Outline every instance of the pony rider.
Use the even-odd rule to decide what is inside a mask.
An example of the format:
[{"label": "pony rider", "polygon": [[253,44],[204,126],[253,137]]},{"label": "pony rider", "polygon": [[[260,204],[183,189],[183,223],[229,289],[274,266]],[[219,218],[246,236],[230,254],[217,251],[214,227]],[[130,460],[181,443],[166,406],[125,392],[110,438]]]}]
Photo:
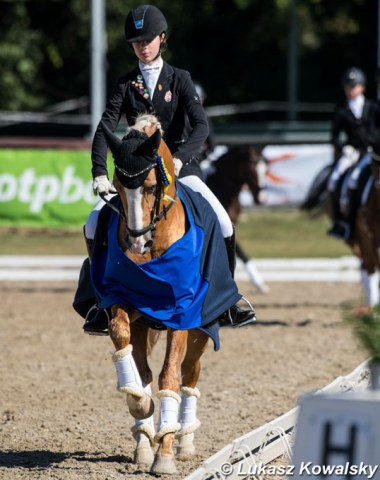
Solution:
[{"label": "pony rider", "polygon": [[[141,5],[128,12],[125,23],[125,40],[138,59],[137,66],[131,71],[119,78],[113,93],[110,98],[94,136],[92,147],[92,161],[93,189],[95,194],[113,194],[114,190],[108,178],[107,165],[107,145],[101,125],[102,121],[112,132],[117,128],[121,115],[125,114],[128,124],[132,125],[139,114],[154,113],[158,118],[164,132],[163,137],[173,156],[179,181],[201,194],[211,205],[219,220],[226,247],[230,271],[233,277],[235,265],[235,241],[234,228],[224,208],[202,180],[202,173],[197,159],[197,155],[208,134],[207,119],[189,72],[174,67],[164,62],[161,55],[167,47],[167,22],[162,12],[154,5]],[[243,326],[256,320],[253,309],[242,310],[235,304],[218,319],[221,325]],[[88,318],[83,328],[86,333],[107,333],[108,313],[105,309],[95,309]],[[101,199],[89,216],[84,229],[85,236],[90,257],[99,213],[104,204]],[[185,127],[187,119],[192,128],[188,133]]]}]

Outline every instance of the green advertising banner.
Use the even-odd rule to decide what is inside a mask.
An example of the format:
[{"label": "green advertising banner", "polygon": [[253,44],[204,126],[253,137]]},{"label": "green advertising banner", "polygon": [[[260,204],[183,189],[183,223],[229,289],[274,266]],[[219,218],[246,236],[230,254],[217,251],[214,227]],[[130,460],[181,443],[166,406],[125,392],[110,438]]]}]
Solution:
[{"label": "green advertising banner", "polygon": [[70,226],[83,225],[88,215],[99,198],[93,195],[92,187],[90,151],[72,150],[32,149],[0,149],[0,224],[4,225],[33,226]]}]

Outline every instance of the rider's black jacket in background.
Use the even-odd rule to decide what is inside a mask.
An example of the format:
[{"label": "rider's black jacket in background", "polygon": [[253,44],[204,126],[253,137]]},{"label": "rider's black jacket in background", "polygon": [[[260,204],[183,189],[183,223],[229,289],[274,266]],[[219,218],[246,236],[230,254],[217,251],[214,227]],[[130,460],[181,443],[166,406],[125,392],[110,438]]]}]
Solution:
[{"label": "rider's black jacket in background", "polygon": [[[138,114],[147,113],[155,114],[161,123],[164,133],[164,139],[173,155],[181,160],[184,166],[181,171],[181,176],[193,174],[198,174],[197,154],[208,135],[208,125],[205,113],[197,94],[189,72],[175,68],[164,62],[154,93],[153,100],[145,98],[139,90],[138,85],[143,79],[140,69],[136,69],[119,78],[115,90],[107,103],[105,111],[102,116],[102,121],[114,132],[120,120],[121,115],[125,114],[128,124],[133,125]],[[92,145],[92,172],[93,178],[100,175],[107,175],[106,159],[107,155],[107,145],[100,123],[95,133]],[[186,127],[187,116],[192,130],[188,135]]]},{"label": "rider's black jacket in background", "polygon": [[[361,118],[356,118],[350,109],[347,100],[339,104],[336,109],[333,119],[331,133],[331,142],[335,148],[335,154],[337,159],[341,156],[342,148],[346,145],[351,145],[362,153],[366,151],[368,146],[373,143],[376,132],[376,128],[379,123],[379,106],[374,102],[366,98]],[[343,142],[341,138],[342,132],[346,137]]]}]

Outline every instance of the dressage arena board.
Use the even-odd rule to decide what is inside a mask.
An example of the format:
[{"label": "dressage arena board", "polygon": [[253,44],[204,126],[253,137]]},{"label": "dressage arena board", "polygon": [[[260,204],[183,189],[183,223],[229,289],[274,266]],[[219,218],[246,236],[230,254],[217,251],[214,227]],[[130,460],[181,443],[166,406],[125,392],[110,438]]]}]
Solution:
[{"label": "dressage arena board", "polygon": [[[214,479],[235,480],[249,478],[259,478],[260,474],[252,476],[250,472],[259,471],[260,466],[267,465],[281,457],[285,460],[291,462],[294,437],[299,407],[296,407],[272,421],[236,439],[214,455],[203,462],[202,466],[186,477],[184,480],[210,480]],[[343,393],[355,391],[362,391],[368,388],[370,376],[368,368],[368,361],[365,361],[347,376],[337,378],[330,384],[315,393]],[[222,473],[225,465],[228,469],[228,474]]]},{"label": "dressage arena board", "polygon": [[[359,261],[356,257],[348,256],[332,259],[323,258],[311,259],[261,259],[255,260],[255,264],[266,282],[289,281],[302,282],[306,281],[325,282],[360,282]],[[80,256],[13,256],[0,256],[0,281],[78,281],[78,274],[84,258]],[[235,275],[236,281],[249,281],[248,276],[241,261],[238,259]]]}]

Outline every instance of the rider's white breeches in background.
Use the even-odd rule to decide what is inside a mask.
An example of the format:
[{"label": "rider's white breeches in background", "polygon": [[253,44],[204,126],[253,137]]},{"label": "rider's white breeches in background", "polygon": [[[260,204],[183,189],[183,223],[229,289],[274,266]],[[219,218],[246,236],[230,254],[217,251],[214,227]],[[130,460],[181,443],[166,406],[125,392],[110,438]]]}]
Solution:
[{"label": "rider's white breeches in background", "polygon": [[371,158],[369,154],[365,154],[352,171],[347,177],[344,181],[341,189],[340,200],[341,209],[345,209],[349,204],[349,190],[355,190],[358,188],[358,184],[361,172],[366,166],[370,164]]},{"label": "rider's white breeches in background", "polygon": [[[227,238],[233,235],[233,227],[230,218],[222,205],[217,198],[202,180],[198,177],[194,175],[192,175],[179,179],[179,181],[200,194],[206,199],[213,209],[219,221],[223,237]],[[85,235],[87,239],[94,239],[100,210],[106,204],[101,198],[89,215],[84,228]],[[109,201],[114,195],[110,194],[106,197]]]},{"label": "rider's white breeches in background", "polygon": [[[105,204],[105,201],[101,198],[97,203],[94,208],[90,213],[86,221],[84,228],[84,233],[86,238],[90,240],[94,239],[98,221],[98,218],[100,211]],[[106,197],[107,200],[109,200],[116,195],[114,194],[108,194]]]},{"label": "rider's white breeches in background", "polygon": [[358,183],[360,175],[362,171],[365,167],[371,163],[371,157],[367,152],[358,163],[357,165],[349,176],[348,183],[348,188],[351,189],[355,189],[358,187]]},{"label": "rider's white breeches in background", "polygon": [[194,175],[190,175],[179,179],[180,182],[190,188],[194,191],[200,193],[208,202],[211,206],[215,213],[218,219],[222,232],[223,237],[226,238],[233,236],[233,228],[232,223],[226,211],[220,202],[214,194],[202,180],[198,177]]},{"label": "rider's white breeches in background", "polygon": [[360,156],[360,152],[355,149],[351,146],[345,146],[343,149],[343,154],[339,159],[329,179],[327,187],[330,192],[334,191],[337,183],[339,179],[344,172],[349,168],[356,163]]}]

